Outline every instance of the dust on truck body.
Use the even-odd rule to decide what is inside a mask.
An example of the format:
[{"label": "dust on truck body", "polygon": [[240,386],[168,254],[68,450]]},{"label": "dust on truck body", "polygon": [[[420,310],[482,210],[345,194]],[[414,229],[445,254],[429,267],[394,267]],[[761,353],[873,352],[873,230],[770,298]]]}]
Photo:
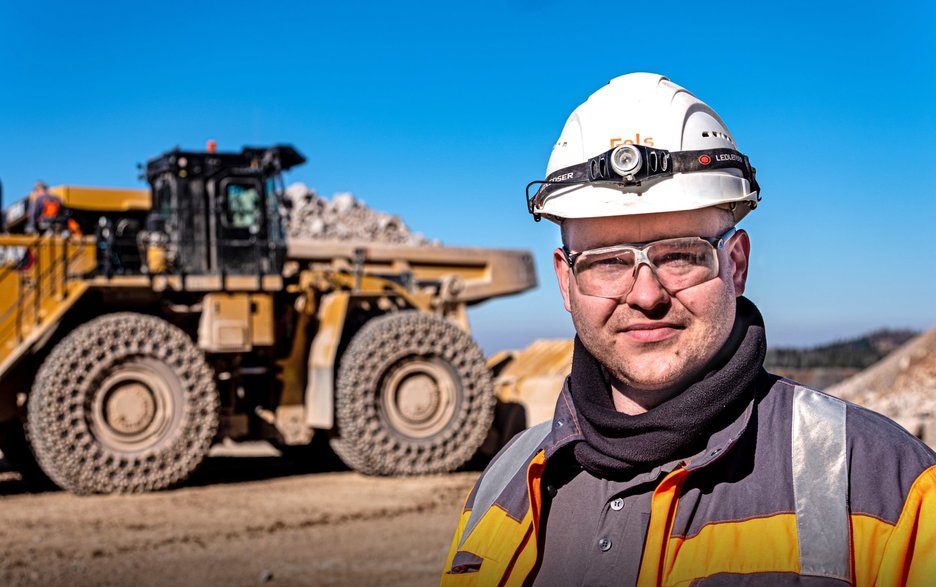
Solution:
[{"label": "dust on truck body", "polygon": [[470,335],[466,308],[491,298],[521,292],[536,285],[531,256],[525,251],[286,239],[283,172],[305,161],[291,146],[280,146],[229,153],[170,151],[148,162],[149,203],[140,206],[141,192],[79,190],[64,202],[85,235],[0,235],[0,249],[7,252],[0,268],[0,425],[9,432],[21,424],[35,460],[56,484],[76,493],[149,491],[181,483],[201,464],[212,444],[224,439],[267,439],[282,447],[308,444],[314,435],[328,435],[332,448],[349,466],[367,474],[389,475],[446,472],[463,465],[483,442],[491,426],[495,401],[484,357]]}]

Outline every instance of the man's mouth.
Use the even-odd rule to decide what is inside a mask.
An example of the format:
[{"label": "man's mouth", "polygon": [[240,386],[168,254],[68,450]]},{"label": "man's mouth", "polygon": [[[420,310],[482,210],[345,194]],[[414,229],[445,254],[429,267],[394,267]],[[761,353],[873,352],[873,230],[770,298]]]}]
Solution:
[{"label": "man's mouth", "polygon": [[622,329],[622,333],[629,339],[635,342],[646,343],[657,342],[665,340],[675,335],[685,327],[677,324],[665,322],[654,322],[652,323],[637,323],[631,324]]}]

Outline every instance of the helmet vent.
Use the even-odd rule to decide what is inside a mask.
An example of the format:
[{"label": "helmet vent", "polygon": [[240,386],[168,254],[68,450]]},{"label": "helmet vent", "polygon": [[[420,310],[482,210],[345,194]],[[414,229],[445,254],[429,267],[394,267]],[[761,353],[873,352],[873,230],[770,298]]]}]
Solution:
[{"label": "helmet vent", "polygon": [[719,131],[702,131],[702,137],[706,138],[710,137],[722,139],[727,141],[733,144],[735,144],[731,136],[726,133]]}]

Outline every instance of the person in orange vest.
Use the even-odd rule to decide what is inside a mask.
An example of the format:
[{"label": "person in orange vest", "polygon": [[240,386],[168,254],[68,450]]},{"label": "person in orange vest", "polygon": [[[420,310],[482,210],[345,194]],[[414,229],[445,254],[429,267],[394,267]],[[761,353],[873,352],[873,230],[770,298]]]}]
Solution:
[{"label": "person in orange vest", "polygon": [[[489,464],[466,499],[444,567],[441,585],[523,585],[537,587],[579,585],[932,585],[936,574],[936,453],[886,417],[765,371],[765,323],[756,305],[743,295],[750,264],[751,239],[738,223],[761,202],[761,190],[753,168],[718,113],[687,90],[659,74],[635,73],[613,79],[572,112],[553,147],[544,179],[528,185],[527,202],[530,214],[559,224],[562,244],[552,254],[559,290],[576,331],[571,371],[558,397],[553,419],[518,434]],[[834,251],[814,250],[810,263],[836,263]],[[803,238],[791,227],[791,241],[802,247]],[[810,283],[786,283],[786,289],[810,288]]]},{"label": "person in orange vest", "polygon": [[26,229],[26,233],[43,233],[53,228],[55,223],[65,223],[67,216],[67,210],[61,198],[49,192],[47,184],[41,180],[36,182],[34,189],[35,197],[31,200]]}]

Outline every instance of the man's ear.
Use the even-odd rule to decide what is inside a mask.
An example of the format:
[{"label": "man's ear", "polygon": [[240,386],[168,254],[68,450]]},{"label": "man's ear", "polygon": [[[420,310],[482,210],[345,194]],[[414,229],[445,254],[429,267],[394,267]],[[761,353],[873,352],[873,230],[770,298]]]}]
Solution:
[{"label": "man's ear", "polygon": [[554,268],[556,275],[560,291],[564,301],[564,306],[567,311],[571,312],[569,285],[571,268],[570,268],[561,248],[556,248],[554,252],[553,259]]},{"label": "man's ear", "polygon": [[740,230],[735,237],[733,242],[729,250],[729,256],[732,262],[732,274],[731,276],[735,291],[735,295],[739,296],[744,293],[748,271],[750,255],[750,240],[748,235],[745,230]]}]

